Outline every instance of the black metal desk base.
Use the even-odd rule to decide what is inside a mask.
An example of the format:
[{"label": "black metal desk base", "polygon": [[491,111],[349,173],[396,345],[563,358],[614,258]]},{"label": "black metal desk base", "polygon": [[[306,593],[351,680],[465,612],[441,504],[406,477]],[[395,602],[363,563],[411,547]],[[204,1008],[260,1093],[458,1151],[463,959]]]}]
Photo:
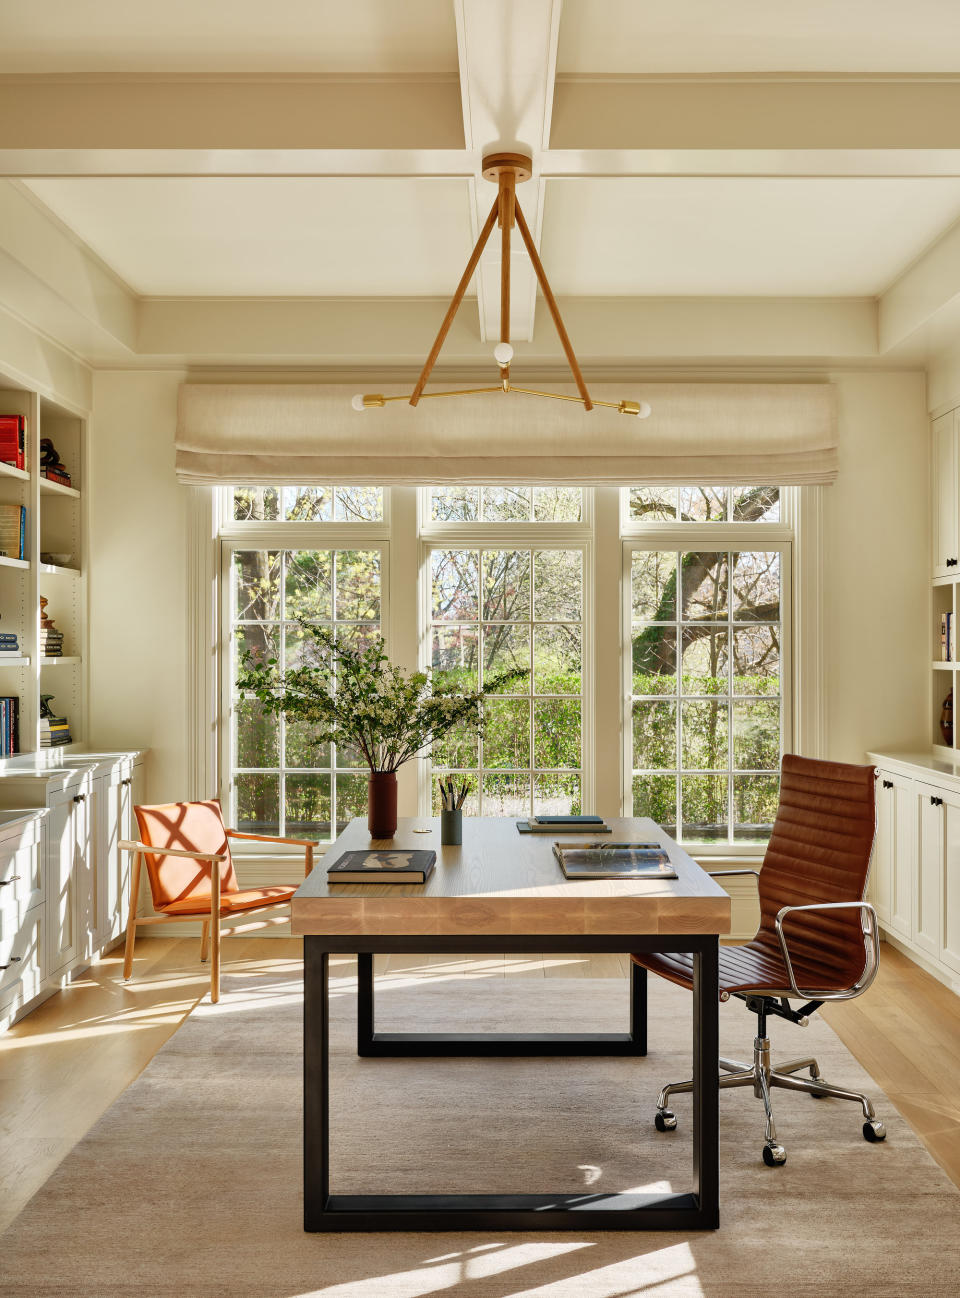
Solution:
[{"label": "black metal desk base", "polygon": [[[466,951],[465,941],[449,938],[346,938],[307,935],[304,940],[304,1229],[309,1232],[412,1231],[701,1230],[719,1227],[718,1176],[718,937],[646,935],[589,939],[591,951],[693,951],[693,1189],[689,1192],[644,1195],[571,1193],[524,1195],[331,1195],[329,1183],[329,954],[357,952],[371,956],[376,952],[422,954]],[[470,950],[527,953],[583,950],[584,937],[471,939]],[[453,1053],[477,1053],[473,1045],[457,1037]],[[435,1042],[422,1053],[438,1054]],[[404,1054],[408,1038],[400,1034]]]},{"label": "black metal desk base", "polygon": [[647,1016],[646,1007],[647,971],[631,961],[630,984],[630,1025],[627,1033],[399,1033],[375,1031],[374,958],[372,953],[358,953],[358,1013],[357,1054],[363,1057],[448,1057],[645,1056],[647,1049]]}]

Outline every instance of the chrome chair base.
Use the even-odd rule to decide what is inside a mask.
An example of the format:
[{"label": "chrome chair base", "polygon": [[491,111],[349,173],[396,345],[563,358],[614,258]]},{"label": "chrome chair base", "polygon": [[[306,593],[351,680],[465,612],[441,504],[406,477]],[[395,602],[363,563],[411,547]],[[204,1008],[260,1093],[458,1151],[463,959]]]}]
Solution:
[{"label": "chrome chair base", "polygon": [[[758,1035],[754,1041],[754,1060],[752,1066],[722,1057],[718,1060],[721,1071],[719,1082],[720,1089],[749,1086],[753,1088],[755,1096],[763,1100],[766,1118],[763,1160],[768,1166],[779,1166],[786,1162],[786,1151],[778,1141],[773,1115],[771,1093],[773,1089],[780,1088],[805,1092],[816,1098],[830,1097],[855,1101],[860,1103],[865,1120],[862,1130],[864,1138],[870,1142],[885,1140],[886,1132],[883,1122],[877,1118],[871,1101],[864,1095],[832,1084],[823,1080],[816,1058],[797,1059],[774,1067],[770,1060],[770,1038]],[[677,1129],[677,1118],[666,1105],[672,1094],[692,1092],[692,1080],[665,1085],[658,1096],[655,1123],[657,1130],[664,1132]],[[796,1076],[807,1071],[808,1077]]]}]

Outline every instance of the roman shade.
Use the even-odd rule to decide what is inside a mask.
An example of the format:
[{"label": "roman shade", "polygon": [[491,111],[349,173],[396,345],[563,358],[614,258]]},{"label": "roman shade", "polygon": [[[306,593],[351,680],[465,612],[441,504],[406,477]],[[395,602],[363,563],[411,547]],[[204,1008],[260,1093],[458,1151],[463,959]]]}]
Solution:
[{"label": "roman shade", "polygon": [[[636,383],[594,386],[590,394],[602,399],[641,398],[650,402],[653,412],[645,421],[601,408],[587,413],[578,404],[531,399],[518,394],[424,400],[415,408],[403,401],[357,414],[349,402],[356,387],[314,384],[183,384],[180,391],[175,466],[180,481],[191,484],[372,484],[517,483],[605,485],[648,484],[825,484],[837,474],[837,419],[834,387],[827,383]],[[574,388],[557,384],[551,390],[573,393]]]}]

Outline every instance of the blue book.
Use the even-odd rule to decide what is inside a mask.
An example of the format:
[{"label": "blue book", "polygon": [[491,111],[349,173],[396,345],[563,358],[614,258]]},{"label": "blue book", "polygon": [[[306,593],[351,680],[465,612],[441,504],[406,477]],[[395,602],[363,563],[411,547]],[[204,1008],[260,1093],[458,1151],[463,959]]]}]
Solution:
[{"label": "blue book", "polygon": [[580,824],[584,825],[604,823],[603,818],[596,815],[539,815],[534,818],[537,824]]}]

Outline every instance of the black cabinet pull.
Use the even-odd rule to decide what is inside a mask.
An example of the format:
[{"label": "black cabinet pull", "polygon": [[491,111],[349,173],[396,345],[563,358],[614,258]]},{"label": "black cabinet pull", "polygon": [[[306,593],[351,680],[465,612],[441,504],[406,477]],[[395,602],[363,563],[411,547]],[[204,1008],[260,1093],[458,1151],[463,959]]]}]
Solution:
[{"label": "black cabinet pull", "polygon": [[931,796],[930,799],[930,804],[933,806],[941,806],[943,803],[943,799],[939,797]]},{"label": "black cabinet pull", "polygon": [[9,878],[4,880],[0,880],[0,887],[7,886],[11,885],[21,879],[21,876],[15,875]]},{"label": "black cabinet pull", "polygon": [[958,565],[958,558],[950,558],[945,560],[945,566],[949,567],[953,567]]},{"label": "black cabinet pull", "polygon": [[18,956],[11,956],[8,963],[0,965],[0,971],[8,969],[11,965],[22,961],[22,957]]},{"label": "black cabinet pull", "polygon": [[883,789],[890,789],[894,787],[893,782],[888,780],[883,780],[882,785]]},{"label": "black cabinet pull", "polygon": [[132,785],[132,778],[125,778],[121,780],[121,787],[128,787]]},{"label": "black cabinet pull", "polygon": [[80,803],[86,800],[86,793],[81,793],[73,796],[73,803]]}]

